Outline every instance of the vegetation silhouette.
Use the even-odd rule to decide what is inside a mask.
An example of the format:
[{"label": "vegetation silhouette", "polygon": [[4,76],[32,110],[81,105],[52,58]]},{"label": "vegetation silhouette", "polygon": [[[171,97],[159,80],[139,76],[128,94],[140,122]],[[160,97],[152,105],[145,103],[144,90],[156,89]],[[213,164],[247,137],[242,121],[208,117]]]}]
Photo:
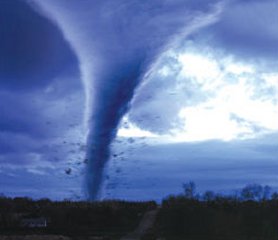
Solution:
[{"label": "vegetation silhouette", "polygon": [[[78,236],[105,236],[109,239],[115,239],[135,229],[144,213],[149,210],[156,208],[156,202],[136,202],[114,201],[90,202],[76,202],[67,200],[58,202],[47,199],[43,199],[35,201],[29,198],[12,198],[0,197],[0,233],[7,235],[30,235],[37,234],[46,235],[44,234],[71,236],[71,237]],[[47,221],[47,227],[43,228],[37,228],[23,227],[21,223],[24,219],[35,219],[37,218],[45,218]]]},{"label": "vegetation silhouette", "polygon": [[207,191],[202,194],[194,194],[195,190],[195,184],[189,183],[183,184],[184,194],[176,196],[170,196],[163,200],[157,219],[156,226],[153,232],[158,236],[162,236],[166,239],[196,239],[205,240],[209,239],[218,240],[250,240],[248,239],[257,240],[262,239],[267,240],[278,239],[278,194],[274,192],[270,198],[271,190],[269,186],[263,186],[256,184],[250,184],[246,186],[237,194],[226,196],[209,191]]},{"label": "vegetation silhouette", "polygon": [[[184,194],[166,197],[159,206],[155,201],[145,202],[133,202],[110,200],[112,201],[90,202],[82,201],[76,202],[67,200],[58,202],[47,199],[35,200],[28,198],[10,198],[0,195],[0,235],[60,235],[70,237],[70,239],[88,239],[93,236],[99,239],[119,239],[136,229],[145,213],[157,209],[156,219],[153,225],[142,238],[146,240],[158,239],[173,240],[250,240],[278,240],[278,193],[272,192],[270,187],[256,184],[249,184],[240,191],[232,195],[223,195],[209,191],[202,193],[197,193],[194,181],[183,184]],[[31,219],[42,218],[47,220],[47,226],[43,228],[30,228],[21,224],[22,219]]]}]

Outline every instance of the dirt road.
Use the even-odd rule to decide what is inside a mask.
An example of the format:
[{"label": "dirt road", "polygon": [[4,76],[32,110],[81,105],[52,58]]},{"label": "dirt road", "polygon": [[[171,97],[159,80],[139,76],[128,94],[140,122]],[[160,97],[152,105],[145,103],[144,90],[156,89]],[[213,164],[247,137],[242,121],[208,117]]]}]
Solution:
[{"label": "dirt road", "polygon": [[158,209],[154,209],[156,210],[152,210],[145,213],[137,228],[136,227],[135,231],[130,233],[122,238],[120,239],[123,240],[140,240],[141,238],[147,231],[149,229],[152,227],[155,221],[157,213],[158,213]]}]

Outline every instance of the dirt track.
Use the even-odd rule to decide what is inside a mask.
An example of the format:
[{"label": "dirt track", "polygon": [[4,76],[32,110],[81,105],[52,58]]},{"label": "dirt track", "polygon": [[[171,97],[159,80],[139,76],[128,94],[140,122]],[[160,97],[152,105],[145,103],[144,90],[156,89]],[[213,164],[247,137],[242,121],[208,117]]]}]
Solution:
[{"label": "dirt track", "polygon": [[158,213],[158,209],[150,211],[149,211],[145,213],[143,217],[135,231],[130,233],[122,238],[120,239],[123,240],[140,240],[141,238],[147,231],[149,229],[152,227],[155,221],[157,213]]}]

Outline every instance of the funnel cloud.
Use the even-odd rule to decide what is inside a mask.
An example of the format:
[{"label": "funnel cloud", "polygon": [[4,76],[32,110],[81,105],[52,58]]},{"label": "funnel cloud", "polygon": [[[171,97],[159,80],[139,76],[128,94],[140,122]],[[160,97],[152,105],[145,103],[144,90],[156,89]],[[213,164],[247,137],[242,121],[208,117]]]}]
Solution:
[{"label": "funnel cloud", "polygon": [[211,24],[217,20],[223,5],[216,1],[155,0],[149,1],[131,0],[85,0],[81,1],[69,0],[34,0],[29,2],[36,10],[53,21],[59,27],[78,58],[86,96],[86,103],[85,120],[87,128],[87,144],[86,157],[88,161],[86,173],[86,189],[89,199],[95,200],[100,197],[105,167],[110,155],[110,146],[116,134],[120,120],[126,112],[139,84],[143,81],[145,76],[151,71],[153,65],[164,51],[198,29]]}]

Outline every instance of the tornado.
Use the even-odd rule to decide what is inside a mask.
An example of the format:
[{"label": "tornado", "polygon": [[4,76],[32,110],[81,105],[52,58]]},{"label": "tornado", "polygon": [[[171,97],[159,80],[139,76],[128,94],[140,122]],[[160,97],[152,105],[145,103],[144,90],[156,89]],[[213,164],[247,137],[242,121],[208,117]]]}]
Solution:
[{"label": "tornado", "polygon": [[86,192],[90,200],[97,200],[100,196],[103,179],[104,171],[110,155],[110,146],[117,133],[118,126],[121,119],[128,110],[131,101],[138,87],[162,53],[195,31],[217,21],[223,7],[223,2],[208,0],[29,0],[28,2],[36,10],[54,22],[62,32],[65,38],[70,44],[78,59],[86,96],[86,104],[85,119],[87,131],[87,144],[86,157],[88,161],[86,172]]}]

